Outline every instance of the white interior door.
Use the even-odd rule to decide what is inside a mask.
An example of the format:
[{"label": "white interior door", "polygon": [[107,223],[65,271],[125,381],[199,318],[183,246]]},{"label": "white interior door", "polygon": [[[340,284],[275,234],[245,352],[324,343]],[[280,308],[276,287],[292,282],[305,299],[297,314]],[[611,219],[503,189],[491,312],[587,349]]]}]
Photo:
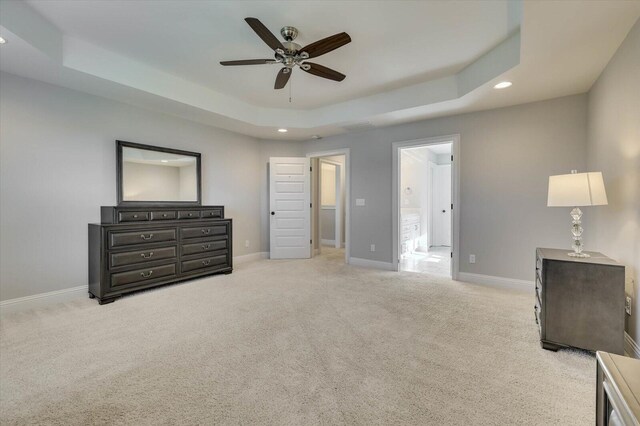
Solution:
[{"label": "white interior door", "polygon": [[433,241],[432,245],[437,246],[451,246],[451,165],[437,165],[434,169],[432,184],[433,196]]},{"label": "white interior door", "polygon": [[309,159],[305,157],[298,158],[270,157],[270,258],[277,259],[309,258],[311,253],[310,234],[310,170]]}]

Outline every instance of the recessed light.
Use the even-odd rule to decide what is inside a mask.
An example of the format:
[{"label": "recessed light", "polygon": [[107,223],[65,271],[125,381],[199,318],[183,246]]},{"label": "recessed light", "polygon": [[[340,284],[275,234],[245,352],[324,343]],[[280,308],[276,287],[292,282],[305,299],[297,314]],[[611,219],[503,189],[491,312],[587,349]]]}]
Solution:
[{"label": "recessed light", "polygon": [[288,132],[289,131],[285,128],[281,128],[277,130],[279,131],[277,132],[284,133]]},{"label": "recessed light", "polygon": [[499,83],[494,86],[495,89],[502,89],[507,88],[513,85],[512,84],[512,83],[508,81],[504,81]]},{"label": "recessed light", "polygon": [[166,160],[161,160],[162,163],[167,163],[170,161]]},{"label": "recessed light", "polygon": [[2,37],[0,37],[0,44],[6,44],[6,40]]}]

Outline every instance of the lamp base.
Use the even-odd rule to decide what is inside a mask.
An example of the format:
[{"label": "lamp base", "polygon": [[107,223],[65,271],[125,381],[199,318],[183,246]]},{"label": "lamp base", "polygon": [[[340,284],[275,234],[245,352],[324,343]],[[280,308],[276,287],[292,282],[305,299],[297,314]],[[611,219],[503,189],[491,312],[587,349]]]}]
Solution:
[{"label": "lamp base", "polygon": [[582,253],[571,252],[567,253],[569,257],[585,258],[589,258],[590,256],[590,255],[586,253]]}]

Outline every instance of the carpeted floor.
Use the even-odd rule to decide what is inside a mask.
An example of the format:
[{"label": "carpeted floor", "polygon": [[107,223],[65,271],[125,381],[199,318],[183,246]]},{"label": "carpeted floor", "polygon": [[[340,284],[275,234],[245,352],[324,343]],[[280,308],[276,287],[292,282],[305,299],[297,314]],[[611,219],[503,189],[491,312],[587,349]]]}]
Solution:
[{"label": "carpeted floor", "polygon": [[69,425],[117,424],[150,425],[179,424],[257,424],[292,425],[333,424],[510,425],[579,425],[594,424],[595,361],[592,355],[577,351],[548,352],[540,349],[533,317],[533,295],[460,283],[423,274],[387,272],[350,267],[326,255],[309,261],[262,261],[238,266],[232,275],[209,278],[132,295],[104,307],[88,299],[5,316],[2,321],[0,351],[0,422],[4,425],[44,424]]}]

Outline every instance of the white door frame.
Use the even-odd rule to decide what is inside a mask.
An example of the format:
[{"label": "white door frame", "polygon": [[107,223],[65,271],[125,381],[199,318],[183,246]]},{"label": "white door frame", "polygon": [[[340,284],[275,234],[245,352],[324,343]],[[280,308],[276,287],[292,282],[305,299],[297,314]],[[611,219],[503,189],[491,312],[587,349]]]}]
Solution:
[{"label": "white door frame", "polygon": [[[342,228],[344,225],[342,222],[342,191],[342,169],[343,167],[341,163],[329,160],[325,158],[319,158],[319,177],[320,181],[319,183],[320,199],[321,201],[322,187],[322,164],[327,164],[335,167],[335,190],[334,219],[334,244],[335,248],[342,248]],[[319,235],[322,235],[321,222],[319,219]],[[323,207],[321,203],[318,207],[322,210]]]},{"label": "white door frame", "polygon": [[350,148],[342,148],[344,149],[339,149],[307,153],[306,156],[311,159],[312,158],[326,157],[340,155],[345,155],[345,168],[344,172],[345,180],[344,184],[345,192],[345,225],[344,223],[345,231],[345,263],[348,264],[349,262],[351,250],[350,242],[351,238],[350,228],[351,220],[350,208],[351,204],[351,177],[350,154]]},{"label": "white door frame", "polygon": [[460,199],[460,134],[451,135],[397,142],[392,144],[392,258],[393,270],[399,271],[400,235],[400,209],[401,207],[399,185],[401,181],[400,174],[400,149],[405,148],[440,144],[447,143],[452,143],[452,153],[454,160],[452,163],[452,202],[454,206],[451,217],[452,225],[452,244],[451,249],[453,254],[451,264],[451,275],[452,279],[457,280],[459,269],[459,249]]}]

